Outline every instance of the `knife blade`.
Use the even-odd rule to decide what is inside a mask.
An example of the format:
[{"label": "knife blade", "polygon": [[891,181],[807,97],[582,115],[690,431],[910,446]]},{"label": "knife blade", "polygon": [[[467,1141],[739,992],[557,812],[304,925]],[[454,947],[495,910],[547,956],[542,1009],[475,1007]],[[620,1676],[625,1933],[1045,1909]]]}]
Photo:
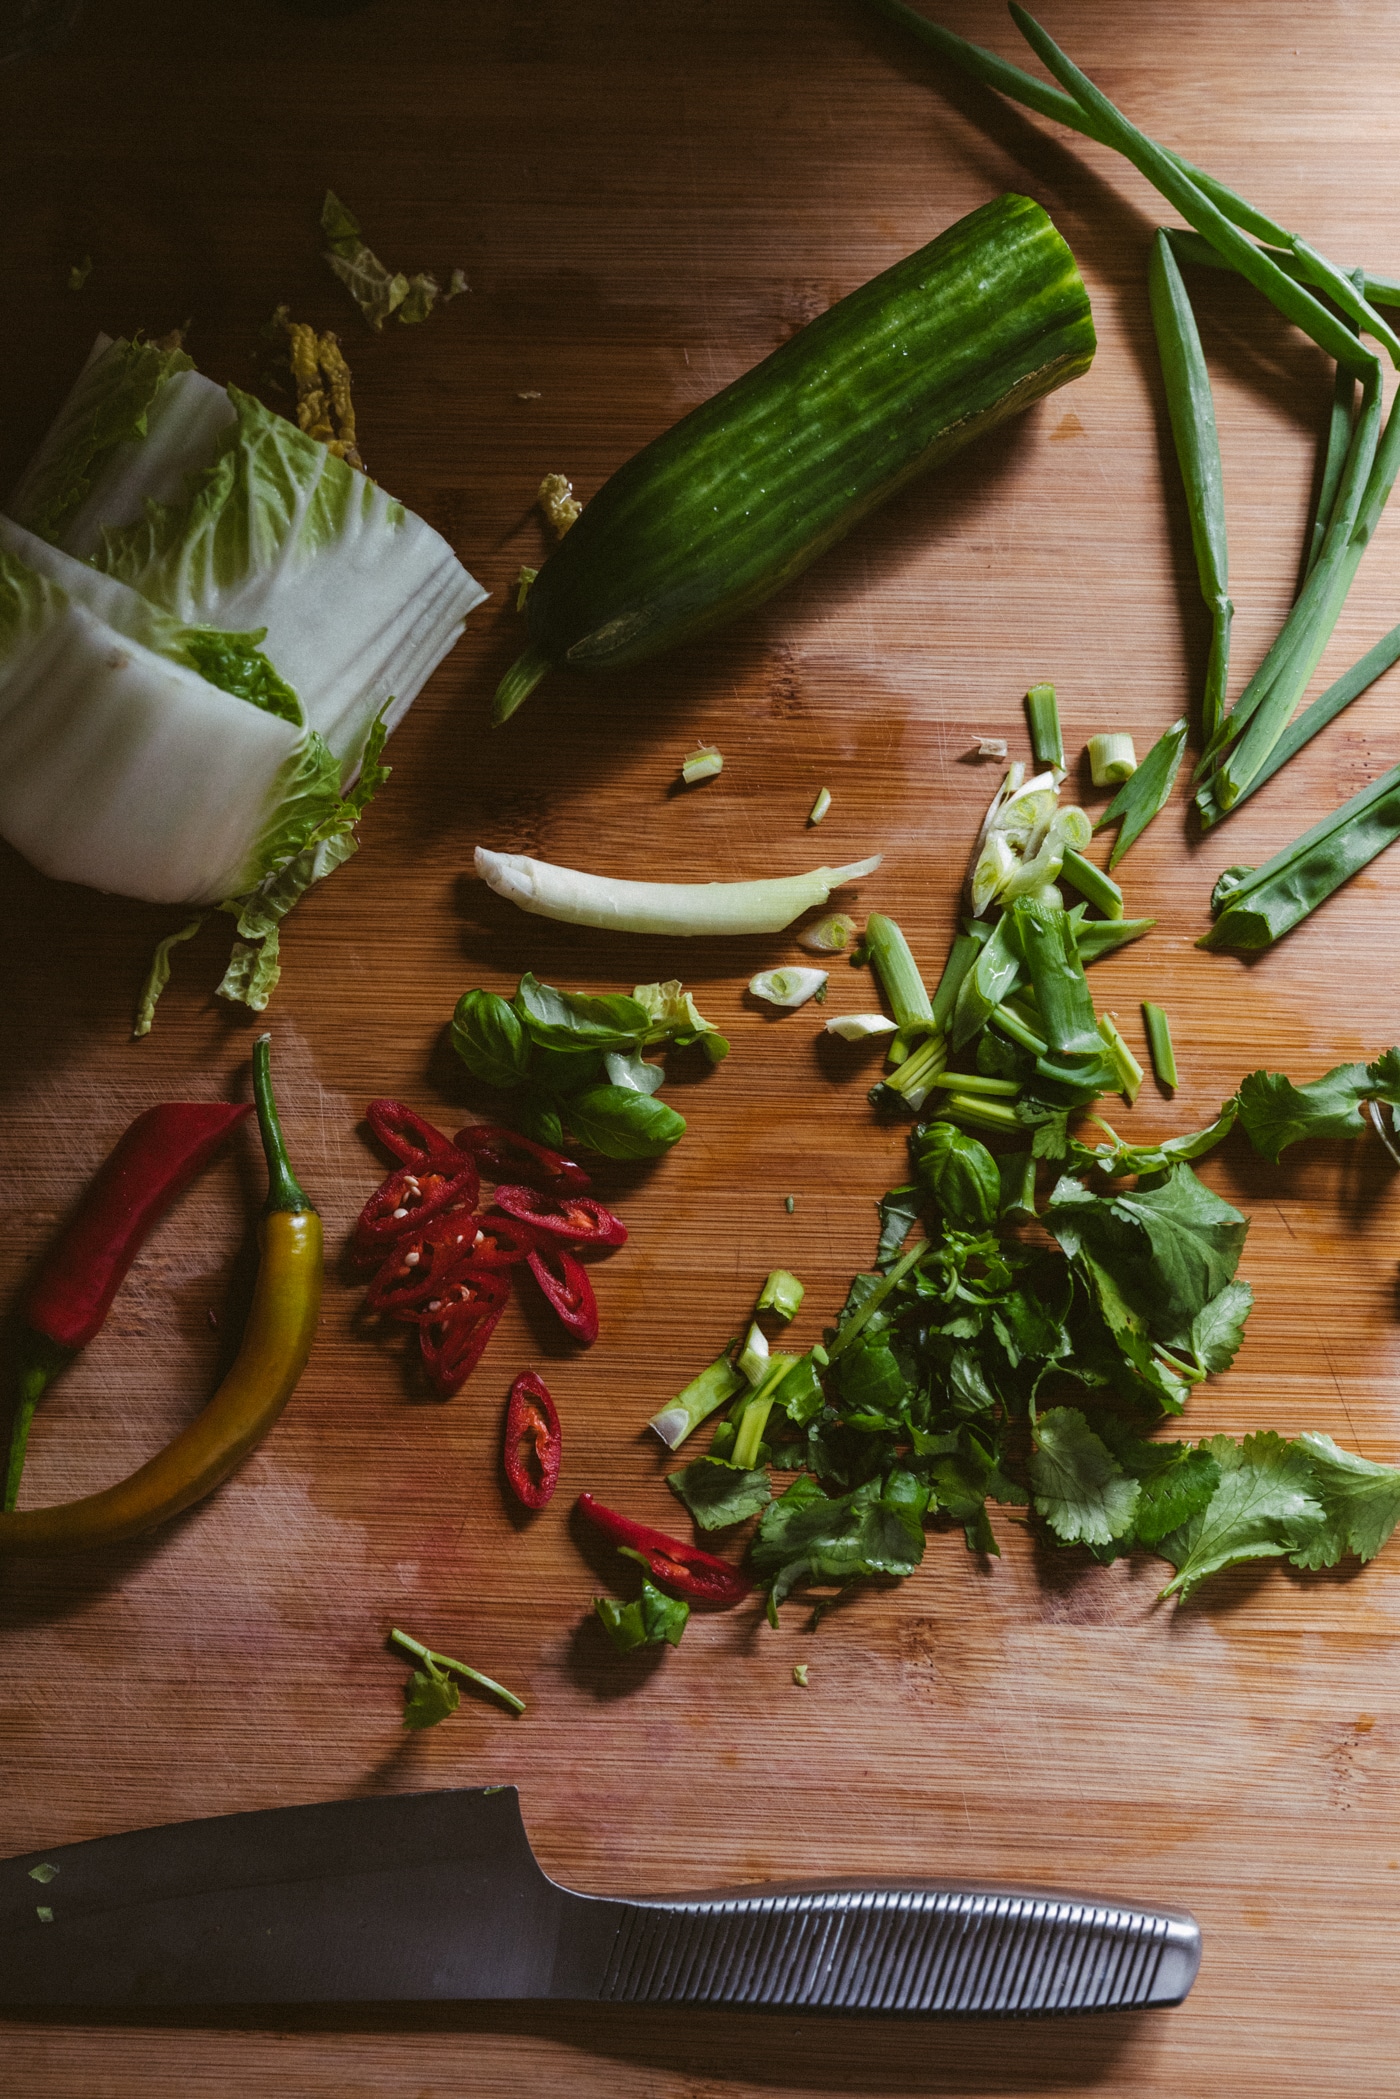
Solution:
[{"label": "knife blade", "polygon": [[1200,1931],[1191,1916],[1073,1895],[936,1882],[761,1883],[691,1895],[625,1898],[580,1894],[551,1881],[533,1858],[515,1787],[392,1795],[244,1813],[121,1834],[0,1861],[0,2006],[157,2006],[542,1998],[867,2013],[1020,2015],[1166,2006],[1183,2000],[1200,1964]]}]

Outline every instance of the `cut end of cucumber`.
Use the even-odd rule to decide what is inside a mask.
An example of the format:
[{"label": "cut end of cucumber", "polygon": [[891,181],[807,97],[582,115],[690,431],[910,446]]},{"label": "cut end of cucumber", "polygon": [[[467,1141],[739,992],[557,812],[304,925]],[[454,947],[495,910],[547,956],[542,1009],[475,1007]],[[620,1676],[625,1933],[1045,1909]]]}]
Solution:
[{"label": "cut end of cucumber", "polygon": [[493,723],[498,726],[510,718],[552,667],[551,660],[538,646],[530,645],[502,678],[495,695],[493,707]]}]

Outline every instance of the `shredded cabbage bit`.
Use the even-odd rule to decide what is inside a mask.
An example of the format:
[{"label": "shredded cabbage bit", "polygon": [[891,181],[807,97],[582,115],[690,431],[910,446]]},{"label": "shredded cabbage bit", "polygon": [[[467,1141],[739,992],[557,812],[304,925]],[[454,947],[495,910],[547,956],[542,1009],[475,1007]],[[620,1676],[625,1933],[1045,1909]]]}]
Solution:
[{"label": "shredded cabbage bit", "polygon": [[563,474],[551,473],[542,478],[537,494],[537,503],[557,538],[561,539],[581,515],[582,505],[573,495],[572,484]]}]

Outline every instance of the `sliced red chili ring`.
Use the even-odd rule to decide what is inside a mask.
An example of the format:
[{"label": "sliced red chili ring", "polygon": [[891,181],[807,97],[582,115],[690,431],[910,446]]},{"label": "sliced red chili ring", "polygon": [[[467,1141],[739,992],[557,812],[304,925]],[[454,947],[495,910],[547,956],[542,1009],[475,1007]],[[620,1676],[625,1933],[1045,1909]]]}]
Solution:
[{"label": "sliced red chili ring", "polygon": [[515,1380],[510,1392],[507,1411],[503,1458],[505,1473],[512,1489],[525,1508],[540,1509],[547,1505],[557,1485],[562,1455],[561,1427],[554,1401],[543,1381],[533,1372],[524,1372]]},{"label": "sliced red chili ring", "polygon": [[498,1185],[494,1199],[496,1206],[531,1226],[540,1234],[569,1244],[622,1245],[628,1236],[625,1224],[601,1203],[587,1196],[540,1194],[525,1186]]},{"label": "sliced red chili ring", "polygon": [[445,1168],[450,1163],[454,1171],[467,1161],[446,1136],[405,1104],[389,1098],[376,1098],[366,1108],[366,1119],[373,1134],[384,1148],[410,1170],[419,1172],[435,1164]]},{"label": "sliced red chili ring", "polygon": [[464,1247],[470,1244],[471,1232],[439,1238],[423,1232],[395,1245],[367,1288],[366,1305],[371,1312],[418,1318],[418,1308],[445,1289],[455,1268],[467,1255]]},{"label": "sliced red chili ring", "polygon": [[459,1265],[440,1300],[430,1300],[419,1318],[420,1350],[427,1376],[444,1397],[456,1391],[477,1364],[510,1295],[510,1278],[500,1270],[482,1269],[473,1272],[469,1263]]},{"label": "sliced red chili ring", "polygon": [[528,1264],[550,1305],[566,1330],[586,1346],[597,1339],[599,1325],[597,1301],[586,1270],[568,1249],[557,1243],[533,1248],[527,1255]]},{"label": "sliced red chili ring", "polygon": [[582,1493],[577,1501],[577,1510],[620,1547],[638,1555],[656,1580],[688,1599],[725,1607],[736,1604],[751,1592],[751,1583],[728,1562],[637,1522],[597,1502],[590,1493]]},{"label": "sliced red chili ring", "polygon": [[474,1158],[484,1179],[524,1184],[555,1193],[584,1193],[592,1186],[591,1178],[581,1166],[553,1150],[505,1126],[471,1124],[458,1131],[452,1141],[456,1149]]},{"label": "sliced red chili ring", "polygon": [[506,1267],[524,1260],[539,1243],[539,1237],[534,1228],[521,1220],[509,1215],[481,1215],[470,1219],[474,1230],[470,1258],[485,1266]]},{"label": "sliced red chili ring", "polygon": [[465,1161],[455,1173],[437,1169],[416,1173],[405,1167],[388,1176],[364,1206],[356,1225],[352,1243],[359,1258],[381,1258],[393,1242],[418,1232],[432,1219],[453,1205],[474,1206],[479,1192],[479,1180],[474,1165]]}]

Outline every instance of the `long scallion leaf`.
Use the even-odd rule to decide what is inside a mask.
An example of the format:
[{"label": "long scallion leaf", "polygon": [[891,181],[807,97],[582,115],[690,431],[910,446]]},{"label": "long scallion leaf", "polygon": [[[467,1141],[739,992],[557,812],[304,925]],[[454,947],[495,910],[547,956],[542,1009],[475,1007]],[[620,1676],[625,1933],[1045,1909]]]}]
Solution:
[{"label": "long scallion leaf", "polygon": [[[1167,233],[1178,260],[1221,270],[1230,270],[1234,267],[1202,236],[1189,229],[1171,228]],[[1393,308],[1400,307],[1400,282],[1363,271],[1352,271],[1351,276],[1369,305]],[[1266,251],[1282,270],[1304,282],[1309,281],[1308,272],[1296,254],[1290,250],[1269,246]],[[1195,179],[1207,188],[1199,170],[1194,170]],[[1237,224],[1244,224],[1244,220],[1236,219]]]},{"label": "long scallion leaf", "polygon": [[1120,826],[1108,863],[1111,871],[1169,799],[1186,745],[1188,724],[1184,715],[1168,728],[1119,791],[1095,825],[1096,831],[1117,822]]},{"label": "long scallion leaf", "polygon": [[[1305,578],[1315,565],[1322,551],[1328,526],[1333,514],[1353,430],[1355,410],[1355,375],[1339,364],[1335,372],[1333,395],[1328,421],[1318,495],[1305,556]],[[1364,273],[1353,272],[1353,282],[1364,282]]]},{"label": "long scallion leaf", "polygon": [[[1009,0],[1013,20],[1050,71],[1097,127],[1094,134],[1123,155],[1273,304],[1338,361],[1365,373],[1377,364],[1340,318],[1250,241],[1174,157],[1134,126],[1073,62],[1017,0]],[[1315,271],[1325,264],[1325,288],[1349,311],[1362,303],[1346,276],[1281,228],[1274,233]],[[1365,322],[1400,366],[1400,340],[1381,317],[1365,309]]]},{"label": "long scallion leaf", "polygon": [[1233,604],[1228,594],[1228,555],[1221,461],[1211,386],[1194,314],[1167,235],[1158,230],[1149,267],[1149,300],[1163,371],[1169,416],[1187,500],[1200,592],[1212,616],[1212,638],[1202,705],[1202,734],[1207,743],[1213,737],[1225,708]]},{"label": "long scallion leaf", "polygon": [[1369,785],[1262,866],[1246,872],[1223,895],[1217,923],[1196,943],[1200,948],[1256,950],[1273,944],[1400,836],[1400,769],[1399,765]]},{"label": "long scallion leaf", "polygon": [[1222,809],[1215,799],[1211,779],[1203,780],[1194,798],[1204,826],[1208,828],[1232,813],[1356,698],[1378,680],[1400,657],[1400,625],[1396,626],[1369,650],[1290,724],[1260,768],[1242,788],[1230,810]]}]

